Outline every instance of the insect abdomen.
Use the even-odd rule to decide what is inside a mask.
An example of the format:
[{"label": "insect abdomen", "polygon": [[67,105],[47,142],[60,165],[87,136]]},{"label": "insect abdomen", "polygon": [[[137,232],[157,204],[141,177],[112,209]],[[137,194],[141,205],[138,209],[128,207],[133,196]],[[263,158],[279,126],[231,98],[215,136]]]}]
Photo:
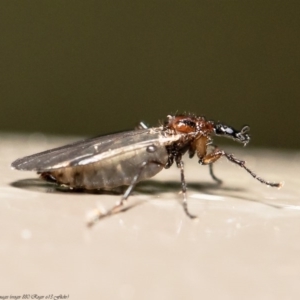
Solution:
[{"label": "insect abdomen", "polygon": [[80,165],[61,168],[54,170],[41,173],[41,177],[45,179],[54,179],[57,183],[66,185],[75,188],[83,188],[88,190],[106,188],[112,188],[124,185],[130,185],[133,179],[138,173],[143,163],[147,162],[140,175],[138,181],[152,177],[162,170],[168,159],[167,149],[163,146],[154,145],[146,148],[137,149],[104,159],[84,165]]}]

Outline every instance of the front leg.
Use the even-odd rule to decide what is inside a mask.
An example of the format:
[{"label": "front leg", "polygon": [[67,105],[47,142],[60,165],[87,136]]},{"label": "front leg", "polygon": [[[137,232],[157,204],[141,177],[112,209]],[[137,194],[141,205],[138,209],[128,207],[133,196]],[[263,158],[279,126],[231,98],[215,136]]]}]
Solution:
[{"label": "front leg", "polygon": [[[217,182],[218,184],[222,184],[222,180],[217,177],[214,173],[213,167],[213,163],[218,159],[220,158],[219,153],[216,151],[218,150],[216,145],[211,145],[209,146],[213,147],[213,151],[211,152],[209,158],[207,154],[205,154],[204,158],[206,163],[203,163],[203,159],[202,157],[199,161],[200,164],[208,164],[209,168],[209,172],[213,180]],[[211,155],[212,154],[214,155]]]},{"label": "front leg", "polygon": [[278,187],[278,188],[282,187],[283,183],[277,183],[268,181],[256,175],[253,171],[246,167],[245,162],[245,161],[237,159],[231,154],[229,154],[224,151],[217,148],[215,148],[213,152],[209,153],[199,160],[199,163],[204,165],[211,164],[218,160],[221,156],[225,156],[229,161],[234,163],[236,164],[247,171],[252,177],[262,183],[272,187]]},{"label": "front leg", "polygon": [[225,155],[225,152],[221,150],[216,147],[211,153],[207,154],[206,155],[199,159],[199,164],[206,165],[211,164],[218,160],[221,156]]}]

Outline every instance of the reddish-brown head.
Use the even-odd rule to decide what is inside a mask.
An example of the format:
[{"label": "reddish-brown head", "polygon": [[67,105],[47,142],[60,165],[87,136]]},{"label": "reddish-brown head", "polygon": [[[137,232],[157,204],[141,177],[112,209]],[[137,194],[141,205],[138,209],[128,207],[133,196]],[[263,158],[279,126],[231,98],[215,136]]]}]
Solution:
[{"label": "reddish-brown head", "polygon": [[176,116],[168,116],[168,120],[166,123],[166,127],[170,129],[175,131],[177,133],[187,134],[192,133],[200,133],[203,135],[210,135],[214,130],[214,126],[213,122],[209,121],[208,121],[203,117],[198,117],[186,115],[178,115]]}]

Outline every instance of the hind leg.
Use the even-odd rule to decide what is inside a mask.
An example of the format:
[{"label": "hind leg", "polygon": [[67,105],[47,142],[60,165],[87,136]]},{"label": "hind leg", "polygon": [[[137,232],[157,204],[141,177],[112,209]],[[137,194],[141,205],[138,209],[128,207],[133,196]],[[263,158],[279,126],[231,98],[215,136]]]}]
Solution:
[{"label": "hind leg", "polygon": [[139,181],[140,175],[141,177],[142,172],[149,164],[154,163],[157,165],[163,165],[159,162],[153,161],[147,161],[143,163],[142,164],[137,173],[133,178],[131,183],[128,187],[123,195],[122,194],[121,200],[116,203],[111,209],[106,212],[102,212],[97,209],[94,216],[88,220],[88,226],[92,226],[93,225],[98,221],[103,218],[106,217],[122,212],[125,208],[127,203],[127,200],[132,192],[134,188]]}]

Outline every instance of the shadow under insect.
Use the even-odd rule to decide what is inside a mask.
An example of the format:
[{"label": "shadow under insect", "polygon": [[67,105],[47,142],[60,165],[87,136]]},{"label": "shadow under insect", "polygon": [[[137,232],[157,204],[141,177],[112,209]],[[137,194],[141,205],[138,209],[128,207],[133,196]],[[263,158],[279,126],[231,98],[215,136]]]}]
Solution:
[{"label": "shadow under insect", "polygon": [[[30,178],[28,179],[24,179],[13,182],[10,185],[14,187],[30,191],[45,193],[62,194],[60,193],[79,194],[110,195],[114,195],[117,197],[121,197],[128,187],[127,186],[123,186],[108,190],[108,189],[89,190],[83,189],[71,189],[66,186],[62,186],[55,183],[45,181],[40,178]],[[246,188],[226,186],[219,183],[211,182],[190,182],[188,185],[189,192],[197,192],[213,196],[222,194],[225,197],[229,197],[241,200],[264,204],[274,208],[283,208],[283,206],[279,204],[277,205],[260,201],[255,197],[241,195],[241,193],[247,190]],[[174,193],[174,199],[176,199],[176,195],[181,189],[180,182],[176,181],[160,181],[152,179],[139,182],[136,186],[131,195],[147,195],[155,197],[164,193]],[[134,204],[130,204],[123,208],[120,212],[126,211],[139,204],[137,203]]]},{"label": "shadow under insect", "polygon": [[[79,193],[96,194],[100,195],[104,194],[111,195],[123,195],[128,187],[126,186],[121,186],[116,188],[110,189],[99,189],[89,190],[82,188],[71,188],[51,182],[46,181],[40,178],[31,178],[27,179],[24,179],[13,182],[10,185],[16,188],[27,190],[40,192],[47,193]],[[142,194],[147,195],[151,195],[155,196],[164,193],[176,193],[180,191],[181,186],[179,181],[160,181],[152,179],[151,180],[147,180],[137,183],[137,184],[131,194],[131,195]],[[231,192],[244,191],[244,188],[228,187],[218,183],[200,182],[202,183],[195,182],[191,182],[187,185],[190,191],[195,191],[205,193],[214,194],[213,191],[217,189],[226,192]]]}]

